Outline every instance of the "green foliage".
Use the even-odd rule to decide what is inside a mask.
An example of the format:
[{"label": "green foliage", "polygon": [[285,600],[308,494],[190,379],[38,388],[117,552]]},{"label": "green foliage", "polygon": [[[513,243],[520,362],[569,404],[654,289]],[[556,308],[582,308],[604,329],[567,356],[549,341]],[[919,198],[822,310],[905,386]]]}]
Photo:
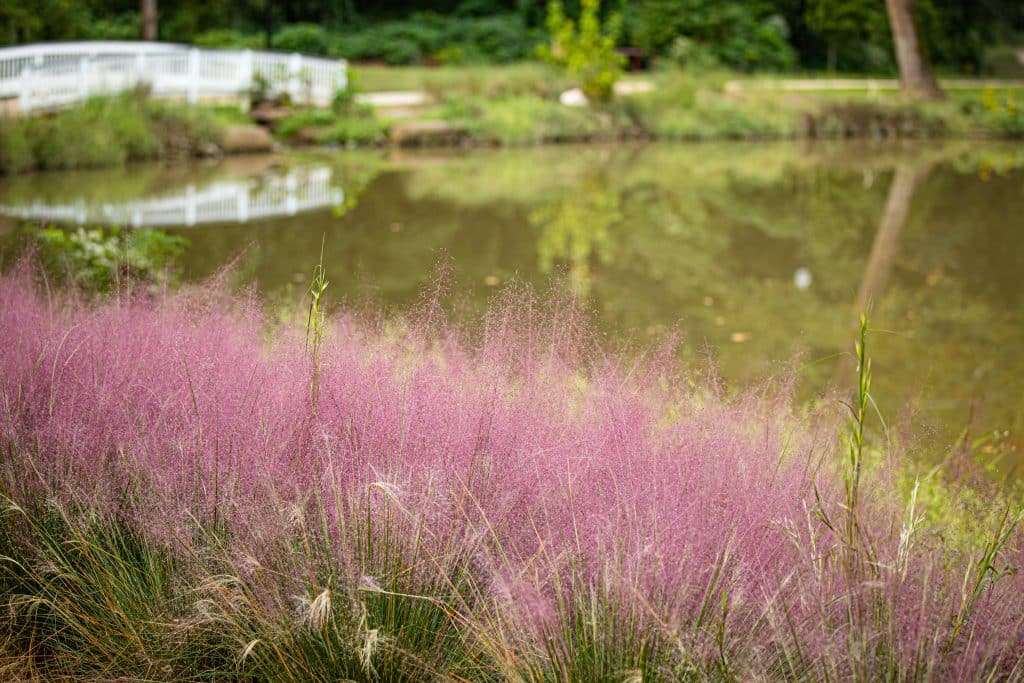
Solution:
[{"label": "green foliage", "polygon": [[90,99],[80,106],[41,117],[17,119],[0,128],[0,173],[15,173],[35,169],[66,169],[124,165],[130,161],[149,160],[174,156],[195,156],[204,145],[218,140],[224,117],[211,110],[168,105],[149,100],[140,93],[128,93],[115,97]]},{"label": "green foliage", "polygon": [[3,117],[0,121],[0,174],[11,174],[31,170],[36,164],[33,143],[34,137],[31,120],[24,118]]},{"label": "green foliage", "polygon": [[260,49],[265,46],[264,37],[258,34],[246,33],[232,29],[210,29],[196,35],[192,42],[196,45],[204,47],[241,48]]},{"label": "green foliage", "polygon": [[391,22],[377,25],[356,33],[340,36],[335,41],[333,52],[338,55],[353,60],[379,60],[391,65],[418,63],[424,60],[426,56],[440,50],[443,46],[442,34],[434,27],[421,25],[415,22]]},{"label": "green foliage", "polygon": [[660,52],[667,52],[680,36],[699,45],[724,65],[743,70],[782,70],[792,68],[796,62],[796,54],[788,42],[790,27],[771,2],[760,1],[744,3],[715,0],[642,0],[632,10],[632,31],[634,39],[640,46]]},{"label": "green foliage", "polygon": [[416,86],[442,101],[454,97],[469,96],[490,99],[499,99],[515,96],[530,95],[551,100],[571,86],[572,82],[559,70],[541,62],[521,62],[516,64],[497,66],[470,66],[444,69],[440,68],[424,70],[423,77]]},{"label": "green foliage", "polygon": [[275,129],[275,135],[286,140],[293,140],[301,135],[304,142],[315,142],[319,144],[356,144],[363,145],[381,142],[387,131],[387,123],[377,118],[374,114],[372,108],[346,103],[334,110],[303,110],[295,111],[278,123]]},{"label": "green foliage", "polygon": [[567,17],[560,0],[552,0],[548,7],[547,25],[551,38],[551,47],[542,49],[541,53],[547,60],[564,67],[570,76],[579,80],[582,91],[589,98],[606,102],[612,98],[615,84],[623,72],[624,58],[615,52],[615,45],[622,28],[622,17],[617,13],[613,13],[602,23],[600,17],[600,0],[582,0],[578,23]]},{"label": "green foliage", "polygon": [[287,139],[293,137],[305,128],[326,126],[334,124],[337,118],[334,111],[314,109],[312,110],[301,110],[293,112],[276,124],[274,132],[279,136]]},{"label": "green foliage", "polygon": [[998,45],[986,49],[983,58],[983,70],[987,74],[1003,78],[1024,78],[1024,65],[1018,57],[1020,47],[1011,45]]},{"label": "green foliage", "polygon": [[320,144],[342,144],[365,145],[381,143],[386,139],[388,124],[375,117],[342,117],[329,126],[317,131],[315,141]]},{"label": "green foliage", "polygon": [[[868,0],[810,0],[805,11],[806,25],[826,42],[828,53],[828,67],[835,70],[840,64],[839,59],[855,68],[863,67],[872,54],[870,45],[886,51],[891,41],[884,4]],[[861,54],[850,54],[859,50]]]},{"label": "green foliage", "polygon": [[461,58],[467,62],[483,62],[508,63],[528,57],[534,50],[541,39],[537,31],[529,29],[518,15],[504,14],[452,21],[445,32],[446,49],[459,49],[462,53]]},{"label": "green foliage", "polygon": [[522,95],[489,100],[475,98],[453,99],[448,102],[443,111],[444,117],[465,126],[474,136],[508,145],[534,144],[548,142],[582,141],[602,132],[615,133],[610,125],[588,109],[566,107],[556,102],[529,95]]},{"label": "green foliage", "polygon": [[1017,139],[1024,138],[1024,96],[1018,92],[1007,90],[1003,91],[987,88],[981,92],[980,100],[968,101],[963,105],[964,109],[972,113],[985,129],[997,137]]},{"label": "green foliage", "polygon": [[750,139],[773,139],[793,137],[797,134],[798,113],[773,101],[746,102],[729,99],[707,88],[707,83],[683,76],[677,75],[667,81],[664,90],[631,98],[629,106],[638,121],[654,138],[676,140]]},{"label": "green foliage", "polygon": [[357,61],[380,61],[392,65],[423,63],[457,64],[470,63],[506,63],[527,58],[541,40],[539,32],[526,26],[518,14],[498,14],[478,17],[450,16],[425,12],[411,15],[407,20],[385,22],[371,25],[361,30],[331,34],[331,53]]},{"label": "green foliage", "polygon": [[152,286],[164,286],[174,279],[173,264],[183,252],[187,242],[183,237],[168,235],[160,230],[142,229],[122,230],[115,228],[79,228],[73,232],[51,227],[39,231],[37,237],[45,261],[51,272],[73,283],[86,293],[101,293],[109,291],[122,282],[133,280]]},{"label": "green foliage", "polygon": [[719,60],[713,49],[707,45],[696,41],[686,36],[678,36],[672,43],[668,50],[667,55],[671,61],[683,68],[698,72],[708,71],[719,66]]},{"label": "green foliage", "polygon": [[142,103],[132,96],[123,96],[115,98],[98,98],[87,101],[80,107],[63,111],[51,117],[38,121],[34,148],[38,165],[43,168],[73,168],[124,164],[127,160],[154,158],[159,155],[160,143],[149,121],[148,113]]},{"label": "green foliage", "polygon": [[272,41],[272,47],[276,50],[295,52],[317,55],[323,55],[328,53],[330,49],[330,41],[326,30],[320,25],[309,23],[300,23],[286,26],[275,34]]},{"label": "green foliage", "polygon": [[96,40],[123,40],[130,41],[139,39],[141,22],[139,15],[135,11],[118,14],[96,19],[89,26],[89,39]]}]

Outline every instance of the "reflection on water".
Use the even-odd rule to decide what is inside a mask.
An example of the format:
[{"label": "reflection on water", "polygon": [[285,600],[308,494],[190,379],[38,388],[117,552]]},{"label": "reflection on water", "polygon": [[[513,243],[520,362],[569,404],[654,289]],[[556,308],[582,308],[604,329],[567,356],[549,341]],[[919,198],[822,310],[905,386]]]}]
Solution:
[{"label": "reflection on water", "polygon": [[[1024,293],[1018,281],[1024,269],[1024,154],[1013,147],[981,147],[974,143],[948,147],[744,145],[666,145],[533,149],[385,159],[361,152],[309,159],[250,160],[254,170],[231,169],[236,176],[281,178],[328,167],[331,187],[344,191],[344,201],[300,214],[189,228],[181,232],[192,241],[185,265],[191,277],[203,277],[248,246],[241,268],[267,292],[305,283],[326,235],[325,261],[335,296],[373,299],[396,308],[412,303],[443,257],[454,264],[466,310],[480,310],[499,284],[514,279],[545,287],[554,275],[577,294],[611,338],[644,342],[676,329],[684,341],[680,353],[686,362],[700,364],[710,355],[729,384],[739,387],[783,370],[798,350],[804,398],[848,382],[854,320],[861,309],[872,308],[875,394],[890,422],[905,416],[918,427],[921,449],[950,441],[970,421],[975,434],[998,427],[1019,436],[1024,428]],[[86,174],[64,176],[63,186],[76,186],[83,196],[120,194],[128,202],[171,187],[210,187],[218,170],[157,171],[143,168],[117,180]],[[13,206],[62,199],[40,174],[36,186],[0,184],[0,203]]]},{"label": "reflection on water", "polygon": [[[182,186],[158,187],[148,194],[110,198],[104,194],[82,194],[74,174],[69,174],[67,186],[71,191],[58,198],[46,199],[29,193],[27,198],[20,196],[16,187],[11,189],[10,198],[0,202],[0,213],[18,218],[49,222],[140,227],[188,227],[209,223],[246,223],[251,220],[272,219],[345,204],[344,191],[332,183],[333,170],[327,165],[306,164],[288,168],[270,165],[260,172],[250,166],[242,175],[219,174],[199,184],[190,181]],[[54,180],[43,175],[44,180]]]}]

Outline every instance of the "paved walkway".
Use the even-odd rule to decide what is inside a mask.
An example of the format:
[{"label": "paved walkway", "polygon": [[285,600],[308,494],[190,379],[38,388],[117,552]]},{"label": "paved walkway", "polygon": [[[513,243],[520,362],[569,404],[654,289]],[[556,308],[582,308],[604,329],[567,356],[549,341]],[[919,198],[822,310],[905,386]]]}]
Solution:
[{"label": "paved walkway", "polygon": [[[726,92],[737,92],[753,90],[799,92],[844,91],[868,91],[899,90],[899,81],[895,79],[849,78],[818,79],[808,78],[804,79],[763,79],[735,80],[725,83]],[[940,79],[940,86],[945,90],[964,90],[985,88],[1004,89],[1015,89],[1024,88],[1024,80],[966,79]]]}]

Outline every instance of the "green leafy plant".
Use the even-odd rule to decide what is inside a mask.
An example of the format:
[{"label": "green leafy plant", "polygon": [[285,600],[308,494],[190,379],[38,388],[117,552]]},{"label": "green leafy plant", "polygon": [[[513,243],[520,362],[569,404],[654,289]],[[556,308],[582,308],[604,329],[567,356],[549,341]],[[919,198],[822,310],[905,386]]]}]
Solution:
[{"label": "green leafy plant", "polygon": [[53,227],[47,227],[37,234],[44,259],[52,272],[76,285],[87,293],[103,293],[111,290],[119,283],[133,280],[157,287],[171,283],[174,279],[173,265],[188,243],[183,237],[169,235],[159,230],[139,229],[124,231],[117,228],[79,228],[72,232]]},{"label": "green leafy plant", "polygon": [[622,28],[621,15],[612,12],[602,24],[600,17],[600,0],[582,0],[578,23],[566,17],[561,0],[553,0],[548,7],[547,26],[551,36],[551,45],[541,49],[541,56],[565,68],[572,77],[579,80],[582,91],[589,98],[608,102],[613,96],[615,82],[622,76],[624,59],[615,52],[615,45]]}]

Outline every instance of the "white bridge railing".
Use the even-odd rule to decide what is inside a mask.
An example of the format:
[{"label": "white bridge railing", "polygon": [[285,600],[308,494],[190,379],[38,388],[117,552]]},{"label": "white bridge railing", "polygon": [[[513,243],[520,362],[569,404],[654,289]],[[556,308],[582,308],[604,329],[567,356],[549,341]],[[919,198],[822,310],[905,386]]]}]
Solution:
[{"label": "white bridge railing", "polygon": [[190,102],[212,99],[246,98],[254,87],[261,87],[271,94],[288,94],[294,103],[328,107],[337,91],[347,88],[347,65],[345,61],[300,55],[247,50],[204,49],[180,45],[144,42],[81,42],[74,43],[40,44],[0,49],[0,99],[17,98],[20,112],[56,109],[74,104],[95,95],[112,94],[145,85],[157,97],[180,97]]},{"label": "white bridge railing", "polygon": [[307,211],[341,205],[344,201],[344,191],[332,184],[332,170],[326,166],[294,170],[287,173],[238,179],[221,179],[198,188],[191,184],[176,193],[118,203],[88,203],[82,200],[64,204],[37,201],[15,204],[0,204],[0,213],[25,219],[80,224],[113,225],[137,227],[177,227],[213,223],[245,223],[251,220],[289,216]]}]

